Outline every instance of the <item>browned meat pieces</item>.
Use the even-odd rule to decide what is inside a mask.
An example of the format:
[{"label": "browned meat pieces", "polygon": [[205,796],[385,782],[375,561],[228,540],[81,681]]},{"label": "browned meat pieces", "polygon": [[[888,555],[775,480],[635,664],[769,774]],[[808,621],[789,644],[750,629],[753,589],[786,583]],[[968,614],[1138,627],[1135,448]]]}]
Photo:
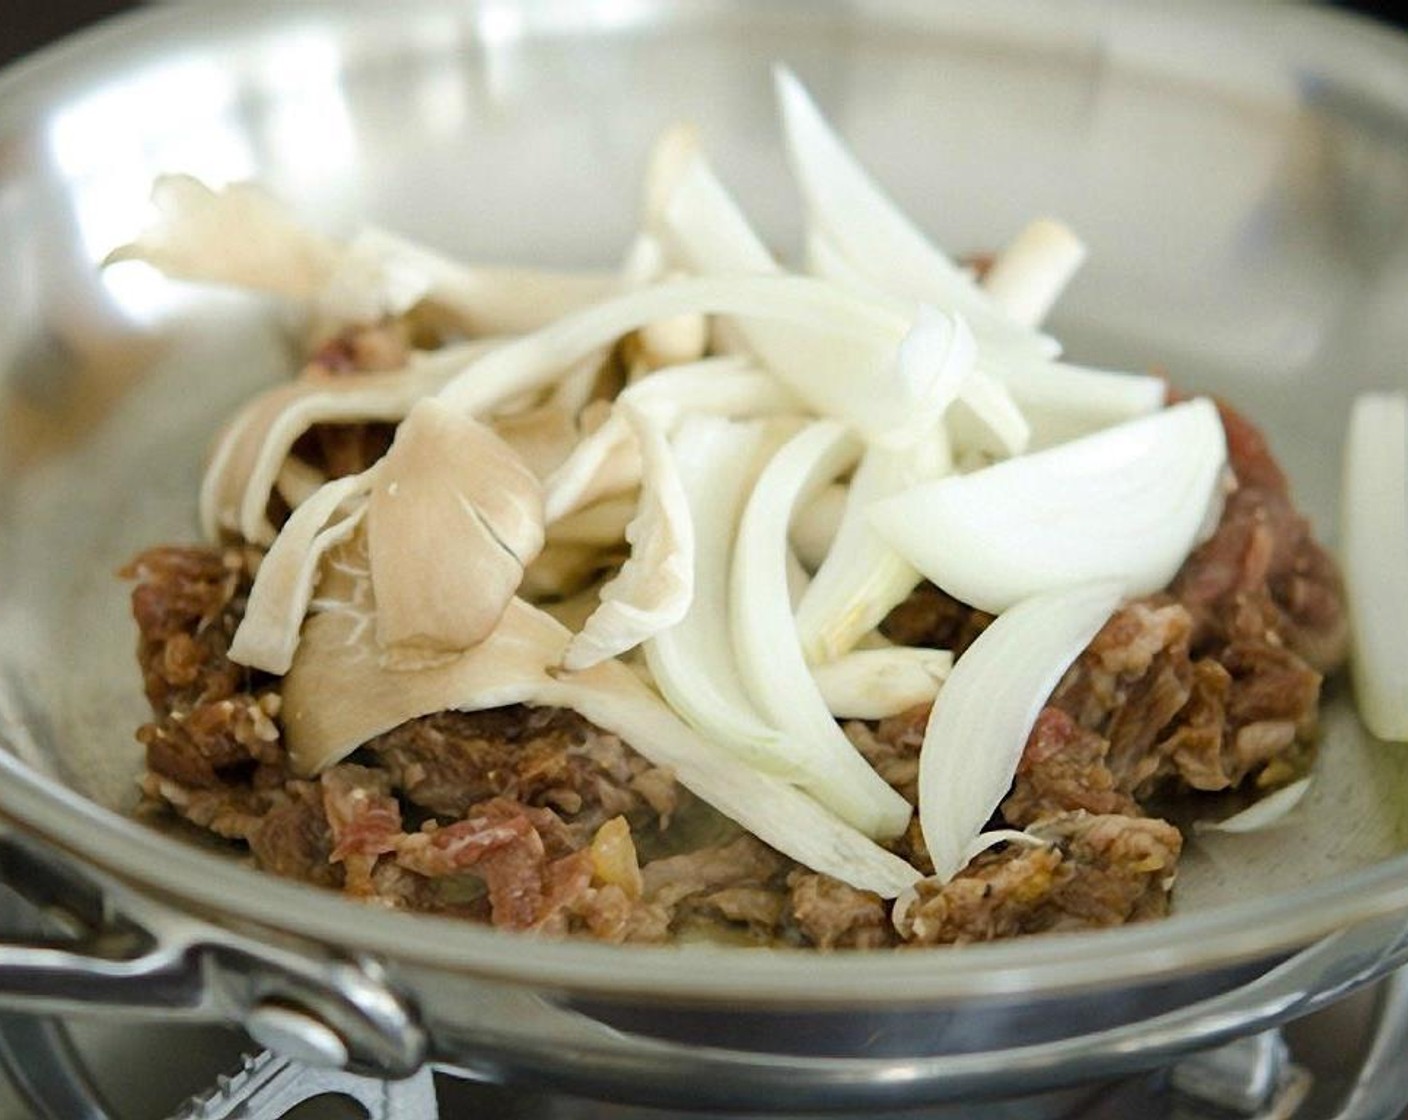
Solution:
[{"label": "browned meat pieces", "polygon": [[775,939],[783,919],[785,906],[784,883],[787,873],[796,866],[752,836],[746,834],[724,843],[705,846],[689,852],[655,860],[642,867],[643,897],[665,915],[670,930],[675,933],[738,935],[764,944]]},{"label": "browned meat pieces", "polygon": [[1169,891],[1182,840],[1174,827],[1160,820],[1078,812],[1051,818],[1033,831],[1050,842],[1048,846],[1013,845],[981,855],[948,884],[921,883],[915,900],[898,906],[897,925],[906,942],[914,944],[960,944],[1056,930],[1104,927],[1160,916],[1166,912]]},{"label": "browned meat pieces", "polygon": [[247,676],[244,670],[227,659],[228,644],[243,612],[242,596],[249,584],[240,553],[200,547],[157,547],[141,553],[122,569],[122,576],[136,581],[131,597],[132,611],[139,630],[138,658],[148,699],[157,712],[206,700],[225,699],[241,689]]},{"label": "browned meat pieces", "polygon": [[1028,739],[1011,792],[1000,808],[1005,821],[1020,828],[1054,812],[1082,810],[1098,814],[1140,815],[1139,807],[1127,790],[1121,789],[1107,762],[1110,744],[1104,737],[1079,725],[1068,713],[1051,705],[1042,710]]},{"label": "browned meat pieces", "polygon": [[[929,880],[899,906],[797,865],[747,834],[643,863],[637,849],[677,850],[669,826],[682,795],[669,772],[653,767],[617,738],[568,711],[517,706],[473,713],[441,712],[401,724],[313,781],[291,774],[279,735],[277,681],[233,666],[226,654],[250,585],[242,553],[207,549],[153,549],[131,564],[141,666],[156,719],[138,731],[149,757],[144,793],[196,826],[247,848],[261,868],[382,905],[451,915],[508,928],[626,943],[697,938],[835,949],[969,942],[1054,930],[1102,927],[1164,914],[1182,842],[1171,824],[1145,816],[1145,801],[1167,792],[1278,784],[1303,771],[1313,742],[1321,676],[1343,656],[1344,614],[1334,567],[1289,502],[1284,479],[1254,428],[1224,412],[1237,482],[1214,534],[1188,561],[1169,591],[1122,606],[1070,668],[1036,721],[996,824],[1018,825],[1042,843],[1013,843],[980,855],[946,885]],[[992,619],[925,584],[885,620],[886,635],[909,644],[966,649]],[[928,709],[922,706],[875,723],[848,721],[845,732],[883,778],[913,803]],[[361,468],[381,453],[392,429],[365,425],[311,432],[298,450],[333,473]],[[371,335],[333,340],[308,376],[338,376],[372,366],[396,337]],[[923,873],[932,871],[917,820],[890,847]]]},{"label": "browned meat pieces", "polygon": [[927,581],[922,583],[884,619],[880,628],[885,637],[898,644],[953,650],[955,657],[959,656],[993,620],[992,616],[960,602]]},{"label": "browned meat pieces", "polygon": [[141,727],[136,736],[146,746],[149,769],[188,788],[220,788],[229,774],[249,774],[261,766],[280,767],[283,756],[277,724],[278,696],[254,675],[227,659],[229,643],[241,615],[250,579],[238,551],[201,548],[158,548],[142,553],[123,572],[137,581],[132,594],[133,613],[139,628],[138,657],[156,720]]},{"label": "browned meat pieces", "polygon": [[1332,558],[1313,537],[1309,523],[1294,508],[1285,478],[1259,431],[1237,412],[1222,405],[1221,413],[1228,439],[1229,461],[1239,485],[1228,499],[1216,532],[1189,557],[1170,591],[1189,609],[1194,621],[1193,649],[1200,653],[1238,640],[1286,646],[1321,674],[1334,671],[1346,656],[1348,632],[1341,579]]},{"label": "browned meat pieces", "polygon": [[897,936],[891,924],[888,903],[872,892],[863,891],[825,875],[799,870],[788,876],[788,900],[791,922],[805,944],[824,949],[849,948],[881,948],[895,944]]},{"label": "browned meat pieces", "polygon": [[677,788],[667,774],[656,770],[614,736],[604,733],[571,711],[514,706],[472,713],[444,712],[408,722],[367,744],[408,800],[441,816],[461,817],[471,805],[499,795],[533,805],[552,806],[570,818],[587,813],[591,828],[617,814],[669,818],[677,800]]},{"label": "browned meat pieces", "polygon": [[262,869],[285,878],[300,880],[326,887],[341,887],[344,882],[343,866],[333,861],[334,835],[326,813],[323,789],[317,782],[290,780],[282,789],[266,797],[268,807],[246,839],[257,865]]}]

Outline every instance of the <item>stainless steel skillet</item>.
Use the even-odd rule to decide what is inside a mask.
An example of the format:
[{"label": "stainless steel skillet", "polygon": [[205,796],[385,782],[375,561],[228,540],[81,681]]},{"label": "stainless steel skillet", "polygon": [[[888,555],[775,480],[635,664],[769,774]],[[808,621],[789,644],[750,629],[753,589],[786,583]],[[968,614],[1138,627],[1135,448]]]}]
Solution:
[{"label": "stainless steel skillet", "polygon": [[[0,950],[0,992],[24,1007],[119,1006],[121,1013],[241,1018],[257,1032],[292,1031],[363,1068],[404,1073],[429,1053],[491,1078],[531,1078],[641,1100],[750,1105],[783,1091],[791,1107],[941,1099],[1057,1084],[1136,1065],[1299,1013],[1400,963],[1408,924],[1408,756],[1364,738],[1341,687],[1332,689],[1316,792],[1291,825],[1264,836],[1199,843],[1180,882],[1177,916],[1158,926],[943,952],[831,957],[697,948],[659,951],[551,944],[366,909],[265,877],[127,821],[140,756],[129,732],[142,718],[123,589],[110,573],[139,546],[193,536],[193,493],[204,441],[232,402],[279,375],[289,357],[274,308],[93,266],[137,226],[153,174],[180,169],[217,179],[259,177],[334,232],[366,217],[477,259],[594,265],[613,260],[634,223],[634,188],[649,139],[680,115],[699,120],[717,163],[779,244],[797,233],[768,98],[769,63],[788,60],[903,204],[956,252],[996,245],[1037,213],[1058,212],[1091,242],[1092,260],[1053,325],[1080,361],[1164,367],[1180,385],[1226,392],[1265,423],[1321,529],[1333,530],[1338,444],[1350,394],[1359,387],[1401,385],[1408,289],[1408,43],[1367,25],[1300,6],[1202,4],[563,2],[182,6],[147,10],[38,57],[0,79],[0,617],[0,808],[15,828],[3,844],[5,876],[65,904],[105,935],[57,950]],[[100,889],[71,884],[53,860]]]}]

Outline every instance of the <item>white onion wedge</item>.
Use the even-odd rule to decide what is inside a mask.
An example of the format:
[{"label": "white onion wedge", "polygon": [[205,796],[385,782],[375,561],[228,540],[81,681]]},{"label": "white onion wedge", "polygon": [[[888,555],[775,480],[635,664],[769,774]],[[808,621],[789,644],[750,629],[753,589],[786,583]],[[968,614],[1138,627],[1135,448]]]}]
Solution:
[{"label": "white onion wedge", "polygon": [[567,458],[549,478],[546,487],[546,517],[550,524],[605,496],[637,484],[640,476],[640,458],[629,425],[620,410],[628,406],[648,414],[667,434],[686,411],[733,417],[800,412],[803,406],[782,384],[741,357],[709,358],[656,372],[627,387],[617,398],[611,415],[596,429],[582,438]]},{"label": "white onion wedge", "polygon": [[1058,362],[1015,363],[994,373],[1031,425],[1030,449],[1035,450],[1078,438],[1114,424],[1158,411],[1166,401],[1167,385],[1163,379],[1152,375],[1094,369]]},{"label": "white onion wedge", "polygon": [[965,865],[971,845],[1008,791],[1033,724],[1063,674],[1109,618],[1121,600],[1122,590],[1118,583],[1100,583],[1059,590],[1030,598],[1000,615],[955,663],[935,702],[921,748],[919,771],[919,815],[925,841],[939,879],[947,882]]},{"label": "white onion wedge", "polygon": [[983,347],[995,355],[1053,357],[1060,351],[1057,342],[1014,320],[958,266],[932,244],[868,175],[829,125],[799,81],[785,67],[775,70],[777,92],[792,169],[807,206],[810,223],[862,274],[900,297],[931,304],[964,316]]},{"label": "white onion wedge", "polygon": [[1214,404],[1198,398],[1060,446],[917,487],[872,506],[872,523],[899,553],[942,589],[967,604],[995,614],[1034,594],[1097,580],[1118,580],[1130,596],[1151,593],[1167,585],[1194,544],[1210,503],[1215,499],[1226,455],[1224,432]]},{"label": "white onion wedge", "polygon": [[755,705],[771,724],[786,733],[790,745],[807,753],[801,763],[808,776],[803,788],[833,812],[869,836],[885,839],[902,833],[912,813],[910,806],[870,767],[834,721],[806,664],[793,620],[787,589],[788,526],[795,509],[853,463],[860,448],[842,425],[833,421],[820,421],[807,426],[782,447],[760,475],[740,522],[730,581],[730,621],[740,673]]},{"label": "white onion wedge", "polygon": [[920,705],[932,703],[953,664],[951,651],[913,647],[891,647],[852,651],[826,664],[813,667],[813,676],[831,714],[838,719],[878,720],[899,714]]},{"label": "white onion wedge", "polygon": [[815,667],[849,652],[861,636],[876,627],[896,604],[901,603],[920,580],[920,574],[870,525],[869,510],[874,502],[948,473],[953,466],[944,429],[938,425],[930,439],[900,450],[881,447],[869,448],[853,475],[843,516],[829,549],[796,610],[796,625],[806,660]]},{"label": "white onion wedge", "polygon": [[1358,709],[1364,723],[1376,737],[1408,743],[1408,393],[1362,394],[1354,403],[1346,441],[1341,508],[1341,552],[1352,633],[1351,666]]},{"label": "white onion wedge", "polygon": [[[891,299],[869,302],[876,310],[911,324],[901,341],[878,332],[871,346],[850,347],[784,320],[734,316],[730,323],[765,364],[822,414],[841,418],[858,428],[869,441],[901,445],[929,431],[948,406],[955,368],[965,371],[973,364],[975,344],[964,320],[921,303],[901,316]],[[686,266],[701,274],[727,276],[774,274],[779,268],[734,201],[699,155],[676,169],[661,222],[675,254]]]},{"label": "white onion wedge", "polygon": [[670,282],[626,294],[564,318],[534,334],[508,343],[469,367],[440,391],[447,402],[477,415],[510,396],[545,387],[559,371],[584,354],[646,323],[692,310],[784,323],[799,328],[791,337],[806,338],[820,365],[791,362],[776,370],[794,393],[818,412],[843,419],[871,440],[893,444],[918,437],[947,406],[946,385],[931,360],[939,348],[936,339],[962,333],[958,321],[933,311],[911,324],[887,310],[813,279],[793,276],[712,276]]},{"label": "white onion wedge", "polygon": [[1247,808],[1219,821],[1198,820],[1194,822],[1194,833],[1215,832],[1238,834],[1262,831],[1280,823],[1302,802],[1310,787],[1311,778],[1305,777],[1263,796]]},{"label": "white onion wedge", "polygon": [[[795,276],[710,276],[672,281],[620,295],[568,315],[534,333],[508,343],[468,367],[441,390],[448,402],[476,414],[516,395],[548,386],[562,370],[593,350],[654,321],[693,311],[781,321],[810,330],[831,345],[883,368],[891,359],[910,326],[903,318],[816,280]],[[880,368],[865,368],[853,380],[859,384],[810,387],[820,390],[833,389],[862,402]],[[791,386],[807,399],[801,386]]]},{"label": "white onion wedge", "polygon": [[766,459],[775,451],[782,433],[763,422],[734,422],[704,415],[686,418],[670,444],[695,527],[695,597],[679,623],[653,636],[644,646],[645,659],[657,687],[675,711],[698,732],[762,769],[790,779],[798,777],[801,769],[789,755],[782,733],[767,723],[755,708],[739,676],[729,629],[729,572],[736,529],[747,498]]},{"label": "white onion wedge", "polygon": [[1029,224],[996,258],[982,280],[982,289],[1015,323],[1034,328],[1041,325],[1073,276],[1087,258],[1087,247],[1066,224],[1050,219],[1039,219]]},{"label": "white onion wedge", "polygon": [[822,489],[815,498],[800,508],[794,518],[789,539],[793,550],[804,567],[815,572],[824,561],[838,532],[848,504],[849,486],[841,483],[834,483]]}]

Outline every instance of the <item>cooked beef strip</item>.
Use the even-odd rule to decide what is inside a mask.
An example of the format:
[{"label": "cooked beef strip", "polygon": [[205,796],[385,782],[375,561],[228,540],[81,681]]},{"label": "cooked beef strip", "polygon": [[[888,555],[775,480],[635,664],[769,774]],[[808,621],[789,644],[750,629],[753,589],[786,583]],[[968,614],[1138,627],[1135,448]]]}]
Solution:
[{"label": "cooked beef strip", "polygon": [[600,731],[574,712],[562,709],[537,709],[519,705],[477,712],[442,712],[409,722],[371,740],[367,745],[407,800],[444,817],[461,817],[471,804],[499,795],[536,805],[549,805],[574,818],[589,818],[591,828],[618,814],[668,819],[678,793],[672,781],[649,777],[654,769],[616,737]]},{"label": "cooked beef strip", "polygon": [[948,884],[920,883],[915,900],[899,908],[897,927],[907,943],[927,945],[968,943],[1055,930],[1106,927],[1166,914],[1169,886],[1183,841],[1177,829],[1162,820],[1077,812],[1049,818],[1034,832],[1051,843],[1039,846],[1014,844],[978,856]]},{"label": "cooked beef strip", "polygon": [[828,876],[799,869],[788,876],[788,904],[791,922],[804,944],[823,949],[848,948],[881,948],[895,944],[899,940],[890,920],[890,904],[872,892],[860,890]]}]

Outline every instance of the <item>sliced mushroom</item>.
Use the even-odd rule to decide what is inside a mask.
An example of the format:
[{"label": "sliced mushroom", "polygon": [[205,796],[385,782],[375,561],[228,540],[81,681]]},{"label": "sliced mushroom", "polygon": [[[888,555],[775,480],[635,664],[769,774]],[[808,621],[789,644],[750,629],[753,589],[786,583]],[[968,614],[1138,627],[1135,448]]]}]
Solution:
[{"label": "sliced mushroom", "polygon": [[248,183],[235,183],[217,192],[190,175],[165,175],[156,180],[151,197],[158,216],[134,241],[112,251],[104,264],[140,259],[175,279],[235,285],[299,300],[312,300],[335,272],[341,250],[336,243],[300,225],[282,205],[262,188]]},{"label": "sliced mushroom", "polygon": [[225,532],[235,532],[251,543],[269,546],[277,533],[267,514],[269,499],[296,441],[314,425],[375,421],[400,422],[417,400],[434,393],[477,356],[487,352],[494,342],[478,342],[415,355],[403,370],[338,377],[315,373],[269,389],[247,402],[218,437],[200,489],[201,528],[209,539],[216,540]]},{"label": "sliced mushroom", "polygon": [[296,510],[261,563],[240,624],[233,637],[229,652],[231,661],[276,674],[286,673],[292,663],[302,624],[319,578],[322,558],[333,547],[351,538],[366,509],[362,499],[373,482],[374,470],[326,484]]},{"label": "sliced mushroom", "polygon": [[550,403],[530,410],[493,418],[489,423],[496,434],[507,443],[539,479],[545,479],[567,459],[580,437],[571,411],[559,404]]},{"label": "sliced mushroom", "polygon": [[383,646],[430,652],[463,650],[483,640],[494,628],[522,578],[524,567],[543,547],[542,491],[537,479],[511,448],[485,425],[430,397],[417,403],[399,427],[393,446],[382,460],[368,501],[367,528],[372,586],[377,606],[377,637]]},{"label": "sliced mushroom", "polygon": [[624,531],[632,552],[617,576],[602,588],[600,605],[569,645],[562,664],[570,670],[584,669],[634,648],[646,639],[679,621],[687,610],[694,591],[693,521],[663,428],[640,411],[629,407],[622,410],[641,450],[643,466],[640,500],[636,514]]}]

